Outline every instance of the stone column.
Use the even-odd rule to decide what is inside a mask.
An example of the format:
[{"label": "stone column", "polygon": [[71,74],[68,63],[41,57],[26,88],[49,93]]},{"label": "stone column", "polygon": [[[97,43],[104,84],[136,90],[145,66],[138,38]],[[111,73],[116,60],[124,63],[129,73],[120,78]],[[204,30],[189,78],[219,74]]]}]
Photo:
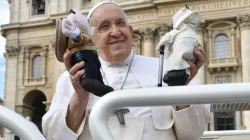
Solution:
[{"label": "stone column", "polygon": [[214,125],[215,125],[214,122],[214,113],[212,111],[210,114],[210,119],[209,123],[210,131],[214,131],[215,130]]},{"label": "stone column", "polygon": [[235,27],[232,27],[231,30],[231,38],[232,44],[231,42],[232,46],[231,49],[232,47],[231,51],[232,57],[233,57],[237,56],[235,55],[236,53],[235,49],[236,51],[235,45],[235,41],[236,43],[235,38],[236,34],[235,29]]},{"label": "stone column", "polygon": [[[18,54],[20,50],[19,46],[17,46],[11,45],[6,48],[6,75],[5,80],[6,78],[5,87],[5,95],[4,106],[11,110],[15,111],[15,105],[17,89],[16,87],[17,83],[18,65]],[[12,132],[7,129],[5,129],[5,134],[6,140],[12,140],[12,139],[14,135]]]},{"label": "stone column", "polygon": [[242,70],[242,76],[243,82],[250,82],[250,54],[249,56],[250,48],[250,15],[246,15],[244,16],[238,17],[238,21],[240,25],[241,37],[241,48]]},{"label": "stone column", "polygon": [[[242,82],[250,82],[250,54],[249,56],[250,48],[250,15],[246,15],[238,17],[237,17],[239,25],[240,25],[240,29],[241,43],[241,50],[242,68]],[[245,118],[243,123],[244,123],[247,129],[250,129],[250,119],[248,119],[250,115],[250,111],[245,111],[244,114],[244,118]]]},{"label": "stone column", "polygon": [[[171,27],[167,24],[164,24],[160,25],[158,29],[157,30],[157,31],[159,35],[159,41],[155,44],[157,45],[164,35],[170,31],[171,29]],[[164,55],[164,56],[167,60],[168,57],[168,53],[165,52]],[[160,53],[156,54],[159,55],[159,54]]]},{"label": "stone column", "polygon": [[132,38],[133,38],[133,42],[132,42],[135,48],[134,49],[136,53],[136,54],[141,55],[141,35],[137,33],[134,32]]},{"label": "stone column", "polygon": [[[194,78],[193,81],[196,83],[194,84],[201,85],[205,84],[205,72],[204,63],[201,68],[199,70],[197,74]],[[203,46],[204,45],[203,41],[204,31],[204,25],[202,22],[198,27],[196,32],[197,34],[196,39],[197,37],[198,42]]]},{"label": "stone column", "polygon": [[244,117],[243,122],[245,129],[250,129],[250,111],[244,111],[243,114],[242,118],[243,116],[243,119]]},{"label": "stone column", "polygon": [[241,128],[241,112],[240,111],[236,111],[235,114],[236,130],[240,130]]},{"label": "stone column", "polygon": [[29,49],[25,49],[25,80],[24,81],[25,85],[28,85],[29,77],[29,73],[30,69],[29,71],[30,56]]},{"label": "stone column", "polygon": [[209,57],[207,58],[212,59],[213,57],[213,49],[215,48],[212,48],[212,43],[213,45],[212,38],[212,31],[210,30],[208,30],[208,36],[209,46],[208,44],[209,50]]},{"label": "stone column", "polygon": [[42,55],[41,53],[42,59],[42,81],[45,85],[46,74],[46,70],[47,66],[46,68],[47,64],[46,65],[47,61],[47,55],[48,47],[50,46],[45,45],[44,48]]},{"label": "stone column", "polygon": [[145,56],[149,56],[153,57],[155,53],[156,48],[155,50],[154,40],[155,30],[154,28],[146,28],[144,29],[140,29],[140,31],[139,31],[142,36],[144,41],[143,42],[143,47],[142,54]]}]

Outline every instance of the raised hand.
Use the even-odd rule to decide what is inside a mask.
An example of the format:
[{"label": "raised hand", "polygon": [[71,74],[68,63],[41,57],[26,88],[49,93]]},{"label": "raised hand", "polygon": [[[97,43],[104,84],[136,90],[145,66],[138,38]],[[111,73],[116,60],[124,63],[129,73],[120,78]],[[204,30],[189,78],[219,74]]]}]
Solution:
[{"label": "raised hand", "polygon": [[82,32],[85,34],[86,34],[90,37],[92,34],[91,29],[89,25],[88,20],[86,17],[76,10],[71,10],[74,12],[75,20],[76,25],[81,31]]},{"label": "raised hand", "polygon": [[66,17],[68,18],[63,18],[62,25],[62,30],[63,34],[69,37],[70,38],[75,38],[80,34],[80,30],[76,25],[76,18],[74,14],[72,12],[71,14]]}]

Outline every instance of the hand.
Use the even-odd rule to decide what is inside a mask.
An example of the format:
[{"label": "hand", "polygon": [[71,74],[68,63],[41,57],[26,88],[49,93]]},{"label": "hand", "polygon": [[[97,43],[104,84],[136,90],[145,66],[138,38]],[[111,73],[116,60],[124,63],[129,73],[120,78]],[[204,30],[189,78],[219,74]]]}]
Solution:
[{"label": "hand", "polygon": [[156,48],[156,51],[160,51],[160,48],[162,45],[167,46],[165,45],[169,46],[170,45],[169,41],[171,38],[170,33],[166,33],[160,40]]},{"label": "hand", "polygon": [[190,75],[188,80],[186,84],[187,84],[195,77],[198,72],[198,71],[203,64],[204,64],[206,56],[205,52],[203,48],[199,43],[198,46],[195,47],[194,52],[194,56],[195,56],[197,60],[195,64],[188,60],[187,61],[187,62],[190,66]]},{"label": "hand", "polygon": [[91,29],[88,22],[87,18],[79,12],[75,10],[72,10],[76,13],[74,14],[75,16],[75,22],[77,27],[83,32],[85,33],[83,34],[86,34],[90,37],[92,34]]},{"label": "hand", "polygon": [[70,38],[76,38],[80,33],[80,29],[77,27],[75,22],[76,22],[75,16],[73,13],[69,15],[68,14],[67,18],[63,18],[62,25],[62,30],[63,34],[69,37]]},{"label": "hand", "polygon": [[71,81],[72,84],[77,94],[81,94],[85,95],[87,92],[88,94],[88,92],[84,90],[80,83],[80,77],[84,75],[85,73],[85,69],[81,70],[84,66],[85,65],[84,61],[81,62],[76,64],[73,66],[71,66],[71,54],[69,50],[67,49],[64,55],[64,63],[66,68],[70,75]]},{"label": "hand", "polygon": [[67,125],[72,131],[76,133],[78,129],[81,124],[87,106],[90,94],[90,93],[84,90],[80,83],[80,77],[85,74],[85,71],[80,69],[84,66],[84,62],[83,61],[80,63],[76,64],[73,66],[72,67],[70,63],[71,61],[71,54],[69,50],[66,50],[65,54],[64,55],[64,63],[68,72],[69,72],[71,80],[71,82],[75,90],[75,94],[71,97],[69,105],[66,119]]}]

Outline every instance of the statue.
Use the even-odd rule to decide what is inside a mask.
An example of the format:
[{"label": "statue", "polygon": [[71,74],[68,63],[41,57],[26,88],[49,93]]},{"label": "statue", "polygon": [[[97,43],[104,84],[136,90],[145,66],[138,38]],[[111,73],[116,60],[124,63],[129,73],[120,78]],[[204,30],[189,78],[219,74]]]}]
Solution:
[{"label": "statue", "polygon": [[161,46],[163,45],[165,46],[165,50],[164,52],[168,54],[167,59],[168,64],[166,70],[163,80],[166,83],[170,86],[176,86],[185,85],[190,75],[190,71],[188,68],[190,67],[186,60],[191,60],[189,61],[195,62],[196,60],[195,56],[193,54],[194,47],[198,45],[198,42],[196,38],[196,29],[200,21],[200,17],[198,13],[193,11],[188,7],[186,6],[178,11],[172,18],[173,26],[173,30],[172,30],[164,35],[157,46],[157,51],[160,51]]},{"label": "statue", "polygon": [[[86,18],[80,13],[73,10],[70,10],[71,14],[70,14],[62,21],[59,19],[57,19],[57,31],[56,48],[55,46],[56,51],[56,55],[57,59],[61,62],[63,62],[63,55],[66,49],[69,49],[72,55],[71,60],[71,64],[72,66],[79,62],[84,61],[86,65],[82,68],[85,69],[85,70],[86,75],[82,76],[80,80],[82,85],[85,90],[94,94],[95,95],[100,97],[114,90],[113,89],[113,88],[104,84],[100,70],[101,64],[99,60],[96,47],[92,45],[91,34],[92,34]],[[65,26],[69,27],[67,28],[63,27]],[[90,30],[85,30],[88,29]]]}]

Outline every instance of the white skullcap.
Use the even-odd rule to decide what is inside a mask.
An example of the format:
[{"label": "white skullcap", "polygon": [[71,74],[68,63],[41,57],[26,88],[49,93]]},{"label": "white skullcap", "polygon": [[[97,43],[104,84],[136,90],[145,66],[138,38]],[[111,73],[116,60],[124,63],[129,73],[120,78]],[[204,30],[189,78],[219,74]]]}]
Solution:
[{"label": "white skullcap", "polygon": [[106,1],[102,2],[101,2],[97,4],[93,7],[92,8],[89,12],[87,16],[87,18],[89,21],[94,11],[99,7],[104,4],[113,4],[119,7],[121,7],[117,4],[112,2]]},{"label": "white skullcap", "polygon": [[196,26],[198,25],[200,21],[200,17],[198,13],[199,12],[196,12],[191,9],[184,7],[185,8],[181,8],[172,18],[173,24],[173,28],[177,28],[183,23],[184,23],[185,20],[188,19]]}]

